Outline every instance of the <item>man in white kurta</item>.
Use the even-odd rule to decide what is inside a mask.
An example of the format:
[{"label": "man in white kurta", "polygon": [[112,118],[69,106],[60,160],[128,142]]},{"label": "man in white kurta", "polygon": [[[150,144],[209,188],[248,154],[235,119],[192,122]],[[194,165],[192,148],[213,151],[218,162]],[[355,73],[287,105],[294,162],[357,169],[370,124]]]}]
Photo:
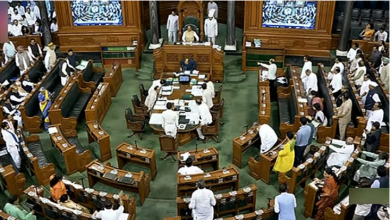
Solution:
[{"label": "man in white kurta", "polygon": [[307,79],[306,88],[306,94],[310,94],[312,90],[313,91],[318,91],[318,80],[316,74],[314,73],[310,70],[306,70]]},{"label": "man in white kurta", "polygon": [[148,109],[149,112],[153,107],[157,99],[158,94],[160,89],[157,85],[152,92],[148,94],[148,95],[145,100],[145,105]]},{"label": "man in white kurta", "polygon": [[199,37],[195,31],[193,31],[191,25],[189,25],[188,24],[187,29],[183,34],[182,39],[183,42],[190,43],[194,42],[194,38],[197,41],[199,41]]},{"label": "man in white kurta", "polygon": [[330,85],[332,89],[332,93],[335,99],[341,94],[342,84],[342,76],[339,68],[337,67],[334,72],[334,75],[332,81],[331,80]]},{"label": "man in white kurta", "polygon": [[155,80],[153,81],[151,86],[150,87],[148,91],[148,94],[152,93],[154,90],[156,86],[161,87],[167,82],[163,79],[161,80]]},{"label": "man in white kurta", "polygon": [[212,42],[214,46],[215,44],[215,40],[218,35],[218,24],[216,20],[213,16],[213,15],[215,11],[213,8],[211,11],[210,9],[208,16],[209,18],[205,20],[204,28],[205,34],[208,38],[208,42]]},{"label": "man in white kurta", "polygon": [[22,27],[19,23],[18,20],[13,20],[13,25],[12,25],[10,30],[9,30],[13,36],[22,36]]},{"label": "man in white kurta", "polygon": [[389,90],[390,78],[389,73],[390,75],[390,71],[389,58],[385,57],[383,57],[383,66],[380,71],[380,78],[382,82],[383,83],[384,83],[386,90]]},{"label": "man in white kurta", "polygon": [[21,16],[25,15],[25,9],[23,5],[21,5],[21,2],[17,2],[17,6],[14,8],[18,10],[18,12]]},{"label": "man in white kurta", "polygon": [[162,126],[164,130],[165,134],[173,137],[176,138],[177,130],[178,126],[179,126],[178,122],[179,118],[178,112],[172,111],[173,105],[170,101],[166,105],[167,109],[162,114]]},{"label": "man in white kurta", "polygon": [[363,60],[359,61],[358,67],[356,71],[352,74],[351,75],[353,82],[354,80],[355,86],[356,86],[360,87],[362,84],[364,80],[364,75],[365,75],[367,70],[365,64]]},{"label": "man in white kurta", "polygon": [[340,74],[343,74],[344,70],[344,66],[343,63],[340,62],[338,58],[336,58],[335,61],[334,65],[332,66],[331,70],[328,74],[328,79],[331,80],[332,80],[335,73],[336,66],[337,67],[338,67],[340,71]]},{"label": "man in white kurta", "polygon": [[201,101],[203,100],[197,99],[196,102],[197,103],[200,120],[200,126],[196,129],[198,134],[199,139],[204,140],[205,137],[204,136],[202,132],[202,126],[212,123],[212,116],[208,107],[205,103]]},{"label": "man in white kurta", "polygon": [[56,55],[55,51],[55,47],[53,43],[50,43],[48,46],[49,48],[46,53],[44,61],[46,69],[49,71],[55,66],[57,58]]},{"label": "man in white kurta", "polygon": [[176,43],[177,41],[177,32],[179,28],[178,21],[178,16],[176,15],[174,9],[171,14],[169,16],[167,22],[168,38],[168,42],[172,42]]},{"label": "man in white kurta", "polygon": [[259,128],[259,135],[261,143],[260,148],[260,153],[265,153],[269,151],[276,143],[278,139],[278,138],[274,130],[267,124],[261,124]]},{"label": "man in white kurta", "polygon": [[204,173],[204,171],[198,167],[197,166],[193,166],[193,161],[191,157],[188,157],[185,162],[186,164],[185,166],[180,168],[178,171],[179,174],[182,175],[191,175]]},{"label": "man in white kurta", "polygon": [[350,67],[350,72],[353,73],[356,71],[359,66],[359,63],[362,59],[360,55],[361,54],[357,54],[356,53],[355,58],[352,59]]},{"label": "man in white kurta", "polygon": [[216,1],[210,1],[208,4],[207,12],[208,12],[209,14],[210,10],[214,10],[215,11],[213,15],[215,19],[218,19],[218,7],[216,3],[214,2]]},{"label": "man in white kurta", "polygon": [[370,77],[369,79],[370,75],[369,74],[365,74],[364,76],[364,80],[361,87],[360,86],[359,95],[364,106],[366,98],[367,94],[369,91],[369,86],[371,82]]},{"label": "man in white kurta", "polygon": [[347,59],[348,57],[349,61],[352,61],[355,57],[357,53],[357,51],[359,47],[360,46],[356,43],[354,43],[350,49],[347,54]]},{"label": "man in white kurta", "polygon": [[382,108],[382,106],[380,102],[378,102],[374,104],[371,115],[370,116],[368,119],[366,129],[367,131],[371,131],[372,127],[372,123],[375,122],[379,122],[380,128],[383,121],[384,116],[384,112]]},{"label": "man in white kurta", "polygon": [[17,135],[10,129],[8,123],[4,122],[2,122],[1,127],[2,128],[1,132],[3,139],[4,140],[6,144],[7,150],[14,162],[17,168],[20,169],[21,165],[21,158],[19,152],[20,151],[19,147],[19,143]]},{"label": "man in white kurta", "polygon": [[30,8],[27,8],[27,11],[25,15],[26,19],[28,25],[31,26],[35,24],[36,20],[36,15],[32,12]]},{"label": "man in white kurta", "polygon": [[208,107],[210,110],[213,106],[213,101],[212,96],[213,96],[211,91],[207,88],[207,84],[206,83],[202,84],[202,86],[203,91],[202,94],[202,99],[203,101]]},{"label": "man in white kurta", "polygon": [[334,166],[342,167],[344,164],[349,158],[353,152],[354,150],[353,138],[349,137],[348,137],[345,142],[337,140],[332,140],[332,143],[335,143],[343,146],[340,148],[336,147],[332,145],[329,145],[329,148],[333,150],[334,152],[329,155],[327,162],[327,166],[331,167]]},{"label": "man in white kurta", "polygon": [[188,208],[192,209],[192,216],[194,220],[210,220],[214,219],[214,209],[213,207],[216,203],[215,196],[214,198],[214,193],[210,190],[205,188],[205,184],[203,179],[201,179],[197,184],[198,189],[193,192]]},{"label": "man in white kurta", "polygon": [[212,95],[212,98],[216,97],[215,96],[215,92],[214,85],[212,81],[206,78],[204,81],[205,81],[207,86],[207,90],[209,90]]},{"label": "man in white kurta", "polygon": [[308,76],[306,73],[306,70],[310,70],[311,73],[312,71],[312,63],[313,62],[309,61],[309,57],[308,56],[304,56],[304,64],[302,68],[301,75],[302,76],[300,76],[305,90],[306,88],[306,87]]}]

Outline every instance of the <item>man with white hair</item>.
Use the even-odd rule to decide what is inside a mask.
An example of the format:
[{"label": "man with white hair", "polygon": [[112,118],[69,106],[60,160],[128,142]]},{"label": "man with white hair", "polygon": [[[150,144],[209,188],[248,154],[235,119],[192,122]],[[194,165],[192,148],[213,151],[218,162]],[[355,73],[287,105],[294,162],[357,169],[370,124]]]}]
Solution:
[{"label": "man with white hair", "polygon": [[212,9],[209,12],[208,17],[209,17],[205,22],[204,26],[205,34],[208,38],[208,42],[212,42],[214,46],[215,44],[215,39],[217,35],[218,37],[218,25],[216,20],[213,15],[214,15],[215,11],[216,10]]},{"label": "man with white hair", "polygon": [[343,74],[344,70],[344,66],[342,62],[340,62],[339,58],[335,58],[335,62],[331,69],[331,70],[328,74],[328,79],[331,80],[333,79],[334,74],[336,74],[335,72],[337,67],[338,67],[340,71],[338,72],[341,74]]},{"label": "man with white hair", "polygon": [[331,167],[334,166],[342,167],[344,164],[348,159],[350,157],[354,150],[353,138],[352,137],[348,137],[345,142],[338,140],[332,140],[332,143],[335,143],[342,146],[339,148],[329,144],[329,148],[334,151],[334,152],[329,155],[327,162],[327,166]]},{"label": "man with white hair", "polygon": [[389,86],[390,82],[389,78],[390,70],[390,65],[388,65],[389,63],[389,58],[385,57],[383,57],[383,67],[381,69],[380,74],[380,78],[385,87],[388,92],[389,90]]},{"label": "man with white hair", "polygon": [[23,46],[18,46],[18,52],[15,57],[15,61],[16,65],[20,70],[20,75],[24,74],[27,69],[34,64],[34,61],[32,57],[31,58],[31,54],[26,51]]},{"label": "man with white hair", "polygon": [[367,131],[371,131],[372,127],[372,123],[374,122],[378,122],[379,124],[379,128],[380,128],[383,121],[384,115],[384,111],[383,111],[381,102],[376,102],[373,107],[372,109],[372,113],[371,113],[369,118],[368,119],[366,129]]},{"label": "man with white hair", "polygon": [[379,85],[375,82],[373,82],[371,81],[369,85],[370,90],[368,92],[366,96],[366,100],[364,105],[364,109],[365,107],[367,117],[370,118],[371,114],[372,114],[372,110],[376,102],[381,102],[381,101],[378,94],[376,90],[376,87]]}]

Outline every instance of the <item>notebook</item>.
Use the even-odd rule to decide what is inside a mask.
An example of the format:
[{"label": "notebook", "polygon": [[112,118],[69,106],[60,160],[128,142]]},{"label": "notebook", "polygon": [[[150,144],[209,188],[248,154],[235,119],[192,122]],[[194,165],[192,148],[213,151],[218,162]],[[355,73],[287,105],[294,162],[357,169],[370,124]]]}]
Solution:
[{"label": "notebook", "polygon": [[83,70],[87,67],[89,62],[85,60],[82,60],[78,66],[75,68],[82,71]]}]

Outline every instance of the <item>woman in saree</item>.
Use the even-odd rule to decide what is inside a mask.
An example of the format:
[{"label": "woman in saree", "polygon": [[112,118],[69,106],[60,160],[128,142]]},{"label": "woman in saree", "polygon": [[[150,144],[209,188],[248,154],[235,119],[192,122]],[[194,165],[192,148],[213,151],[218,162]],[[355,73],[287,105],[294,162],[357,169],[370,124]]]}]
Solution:
[{"label": "woman in saree", "polygon": [[339,192],[338,191],[339,187],[338,182],[337,184],[338,179],[335,173],[333,172],[331,167],[327,167],[324,172],[324,179],[323,181],[316,178],[313,180],[317,183],[323,183],[322,192],[320,196],[320,200],[316,203],[317,209],[317,213],[315,217],[316,220],[324,220],[324,213],[326,208],[329,207],[333,208],[334,204],[338,200],[339,196]]},{"label": "woman in saree", "polygon": [[40,109],[41,110],[44,121],[44,127],[47,131],[50,124],[49,116],[49,112],[48,112],[52,104],[51,97],[51,93],[43,87],[41,87],[40,90],[40,92],[38,96]]}]

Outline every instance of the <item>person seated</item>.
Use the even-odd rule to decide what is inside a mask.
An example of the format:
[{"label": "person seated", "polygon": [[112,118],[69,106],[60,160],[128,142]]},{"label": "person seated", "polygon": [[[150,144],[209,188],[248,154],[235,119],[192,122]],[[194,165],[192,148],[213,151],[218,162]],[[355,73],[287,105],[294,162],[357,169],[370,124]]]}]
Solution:
[{"label": "person seated", "polygon": [[207,85],[207,90],[209,90],[211,92],[212,96],[213,99],[215,96],[214,84],[213,83],[210,79],[209,81],[209,78],[205,78],[204,81]]},{"label": "person seated", "polygon": [[67,194],[66,187],[62,180],[63,177],[62,174],[52,174],[54,175],[50,176],[50,190],[51,198],[56,202],[58,202],[61,196],[65,194]]},{"label": "person seated", "polygon": [[366,40],[371,41],[373,37],[375,31],[374,29],[374,25],[372,24],[367,24],[365,28],[360,34],[359,36],[362,37],[363,40]]},{"label": "person seated", "polygon": [[51,26],[50,24],[50,29],[52,33],[58,32],[58,27],[57,20],[54,18],[52,21]]},{"label": "person seated", "polygon": [[98,213],[96,210],[92,217],[93,219],[98,218],[102,220],[108,220],[119,219],[119,218],[124,211],[124,208],[122,199],[123,191],[120,191],[119,196],[119,203],[120,205],[118,209],[116,210],[113,209],[113,205],[111,201],[110,200],[106,200],[104,203],[104,210],[99,211]]},{"label": "person seated", "polygon": [[185,58],[187,59],[183,59],[180,63],[180,71],[191,71],[196,70],[196,62],[192,59]]},{"label": "person seated", "polygon": [[8,199],[8,203],[6,203],[4,207],[4,211],[13,217],[17,218],[19,220],[35,220],[38,218],[34,215],[35,213],[34,209],[30,212],[25,211],[27,210],[22,210],[19,204],[19,197],[17,196],[12,196]]},{"label": "person seated", "polygon": [[389,181],[388,172],[387,168],[383,165],[382,165],[377,168],[377,174],[378,178],[375,179],[372,183],[371,188],[389,188]]},{"label": "person seated", "polygon": [[260,153],[265,153],[269,151],[276,143],[278,139],[278,138],[274,130],[268,124],[264,124],[260,125],[259,123],[255,122],[253,125],[257,130],[259,134],[260,142]]},{"label": "person seated", "polygon": [[22,34],[23,36],[27,36],[31,34],[31,30],[26,26],[23,25],[22,28]]},{"label": "person seated", "polygon": [[10,27],[9,32],[10,32],[12,36],[22,36],[22,27],[19,23],[18,20],[14,19],[16,20],[13,20],[13,25]]},{"label": "person seated", "polygon": [[[321,97],[319,97],[319,95],[317,91],[311,91],[310,95],[308,97],[308,101],[310,109],[309,107],[308,110],[308,115],[312,117],[314,117],[316,113],[316,110],[313,108],[314,104],[318,103],[320,105],[320,109],[323,110],[323,101]],[[311,102],[309,99],[309,98],[311,98]]]},{"label": "person seated", "polygon": [[35,13],[31,11],[31,10],[28,6],[27,11],[25,15],[27,24],[29,25],[27,26],[32,26],[34,25],[36,20],[37,20],[36,17]]},{"label": "person seated", "polygon": [[313,106],[313,108],[316,112],[313,121],[314,129],[313,134],[313,138],[316,139],[317,139],[317,136],[318,128],[320,125],[327,126],[328,121],[325,115],[321,109],[321,108],[320,104],[316,103]]},{"label": "person seated", "polygon": [[68,195],[67,194],[63,194],[60,198],[59,200],[59,204],[65,207],[72,209],[81,211],[85,213],[90,213],[90,210],[87,208],[72,201]]},{"label": "person seated", "polygon": [[193,161],[191,157],[188,157],[185,162],[185,166],[180,168],[178,171],[179,174],[182,175],[191,175],[204,173],[204,171],[198,167],[197,166],[193,166]]},{"label": "person seated", "polygon": [[153,91],[150,93],[148,95],[145,100],[145,103],[144,103],[147,108],[148,108],[148,112],[151,111],[157,99],[160,89],[160,87],[159,86],[155,86]]},{"label": "person seated", "polygon": [[42,23],[40,19],[37,19],[34,26],[32,34],[38,35],[42,36],[43,30],[43,28]]},{"label": "person seated", "polygon": [[349,158],[353,152],[354,150],[354,146],[353,139],[352,137],[348,137],[346,140],[344,145],[340,148],[336,147],[332,145],[329,145],[329,148],[335,152],[331,153],[327,160],[327,166],[330,167],[335,166],[342,167],[344,164]]},{"label": "person seated", "polygon": [[192,26],[190,25],[188,25],[187,28],[187,30],[183,33],[182,40],[184,42],[190,43],[195,42],[194,38],[195,38],[197,42],[198,40],[199,42],[199,37],[196,32],[192,30]]},{"label": "person seated", "polygon": [[384,29],[382,26],[375,34],[374,36],[374,40],[375,38],[377,42],[386,42],[388,35],[388,34]]},{"label": "person seated", "polygon": [[[356,171],[354,176],[353,179],[354,181],[358,182],[359,178],[366,177],[364,178],[374,179],[376,176],[378,167],[384,165],[388,159],[388,156],[386,152],[381,152],[378,156],[378,154],[366,151],[363,151],[358,148],[361,153],[361,157],[363,158],[356,158],[357,161],[361,164],[360,168]],[[369,160],[366,159],[371,159]]]},{"label": "person seated", "polygon": [[279,151],[279,153],[276,162],[274,166],[274,171],[285,173],[286,173],[292,169],[294,163],[295,153],[294,149],[295,143],[295,137],[293,132],[289,131],[287,133],[287,137],[288,141],[287,142],[284,146],[283,150]]}]

